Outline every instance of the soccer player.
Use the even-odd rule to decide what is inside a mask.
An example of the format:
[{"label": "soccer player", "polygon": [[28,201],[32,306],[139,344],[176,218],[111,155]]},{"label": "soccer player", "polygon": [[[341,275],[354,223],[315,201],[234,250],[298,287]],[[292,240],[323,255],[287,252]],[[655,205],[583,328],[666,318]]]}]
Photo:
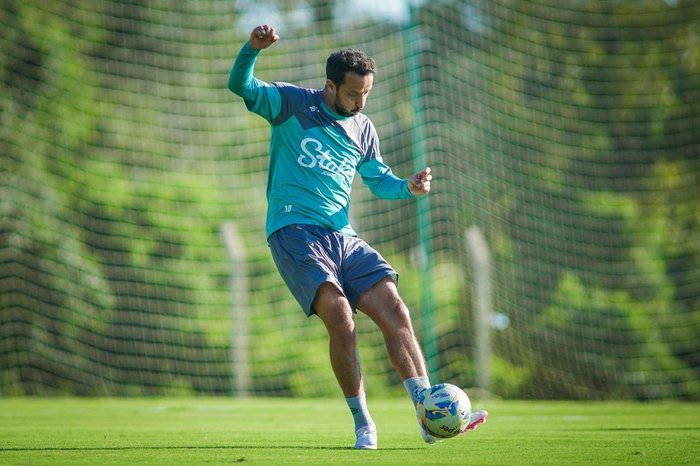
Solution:
[{"label": "soccer player", "polygon": [[[380,254],[357,236],[349,222],[348,213],[352,180],[357,172],[374,195],[387,199],[399,199],[428,194],[432,176],[428,167],[407,179],[399,179],[382,160],[377,133],[369,118],[361,113],[372,88],[376,66],[374,61],[360,50],[346,49],[335,52],[327,59],[324,89],[309,89],[282,82],[267,83],[253,77],[254,66],[260,52],[280,39],[274,28],[266,24],[255,28],[235,59],[228,81],[228,89],[243,98],[247,108],[267,120],[271,126],[270,157],[267,192],[266,236],[273,258],[281,276],[308,317],[316,313],[327,329],[331,365],[354,419],[357,449],[377,449],[377,432],[365,400],[365,390],[357,352],[354,313],[357,308],[372,319],[382,332],[389,358],[415,405],[420,392],[430,386],[422,353],[414,334],[409,311],[397,292],[397,274]],[[479,412],[470,421],[469,429],[484,421],[487,413]],[[421,433],[426,443],[435,443],[436,439],[421,428]]]}]

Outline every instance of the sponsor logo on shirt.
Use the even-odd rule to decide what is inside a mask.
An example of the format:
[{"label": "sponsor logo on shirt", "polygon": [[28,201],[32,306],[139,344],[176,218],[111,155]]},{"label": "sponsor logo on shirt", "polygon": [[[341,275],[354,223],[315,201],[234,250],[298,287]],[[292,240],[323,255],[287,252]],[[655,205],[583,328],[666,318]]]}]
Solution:
[{"label": "sponsor logo on shirt", "polygon": [[323,175],[330,176],[338,174],[351,178],[354,173],[354,168],[351,163],[352,155],[342,152],[343,160],[339,163],[331,158],[331,150],[326,148],[321,142],[314,138],[304,138],[299,145],[302,152],[297,158],[297,162],[301,167],[313,169],[317,167],[322,170]]}]

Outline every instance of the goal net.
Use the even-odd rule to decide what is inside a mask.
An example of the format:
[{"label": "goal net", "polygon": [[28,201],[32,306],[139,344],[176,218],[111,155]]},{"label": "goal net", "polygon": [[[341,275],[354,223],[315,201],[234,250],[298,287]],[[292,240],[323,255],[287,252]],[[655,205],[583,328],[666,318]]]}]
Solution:
[{"label": "goal net", "polygon": [[[399,290],[408,305],[435,381],[480,388],[504,397],[607,399],[700,399],[700,4],[684,0],[605,1],[601,2],[496,0],[358,2],[359,10],[334,1],[151,1],[7,0],[0,11],[0,394],[330,396],[340,394],[328,361],[327,338],[319,318],[306,318],[277,274],[264,237],[269,127],[225,87],[236,53],[256,24],[275,24],[282,40],[261,54],[255,69],[257,78],[322,88],[327,55],[340,47],[362,48],[376,60],[379,72],[365,112],[377,126],[384,160],[403,178],[429,164],[434,177],[432,194],[419,200],[387,201],[374,198],[358,179],[354,185],[351,218],[356,231],[388,259],[401,276]],[[371,396],[390,396],[404,390],[387,359],[380,332],[359,312],[357,322],[363,372]],[[490,260],[486,268],[477,269],[466,232],[481,231]],[[473,283],[488,283],[488,306],[478,315],[480,292]]]}]

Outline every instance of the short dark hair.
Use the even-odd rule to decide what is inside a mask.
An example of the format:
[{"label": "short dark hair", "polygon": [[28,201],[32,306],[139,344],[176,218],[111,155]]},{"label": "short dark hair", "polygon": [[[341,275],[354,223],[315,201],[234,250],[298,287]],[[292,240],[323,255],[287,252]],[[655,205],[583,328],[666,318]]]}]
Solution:
[{"label": "short dark hair", "polygon": [[326,65],[326,77],[332,81],[336,86],[340,86],[343,82],[347,72],[353,72],[363,76],[376,73],[376,65],[373,59],[360,50],[354,49],[342,49],[333,53],[328,57]]}]

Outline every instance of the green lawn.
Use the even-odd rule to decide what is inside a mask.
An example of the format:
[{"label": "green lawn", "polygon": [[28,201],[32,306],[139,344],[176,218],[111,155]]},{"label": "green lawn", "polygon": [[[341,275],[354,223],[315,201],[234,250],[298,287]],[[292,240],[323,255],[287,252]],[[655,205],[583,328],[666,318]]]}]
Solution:
[{"label": "green lawn", "polygon": [[700,405],[665,402],[643,403],[549,402],[498,401],[474,405],[490,410],[489,421],[475,431],[433,446],[423,445],[408,399],[368,400],[379,431],[379,451],[355,451],[351,449],[354,439],[350,417],[342,399],[319,400],[279,399],[166,398],[86,399],[63,398],[0,398],[0,464],[36,465],[197,464],[323,465],[328,466],[355,465],[482,464],[508,465],[519,464],[633,464],[656,465],[700,464]]}]

